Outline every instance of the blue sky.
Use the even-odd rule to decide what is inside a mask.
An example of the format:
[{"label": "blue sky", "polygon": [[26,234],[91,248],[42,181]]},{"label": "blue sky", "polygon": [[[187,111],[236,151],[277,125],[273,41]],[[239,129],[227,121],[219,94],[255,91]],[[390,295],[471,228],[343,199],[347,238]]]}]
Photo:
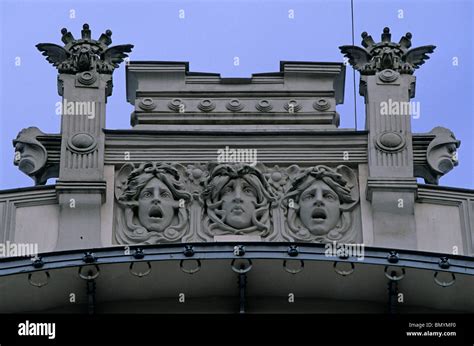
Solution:
[{"label": "blue sky", "polygon": [[[23,127],[36,126],[46,133],[59,133],[60,120],[56,112],[56,102],[60,101],[56,86],[57,72],[34,47],[39,42],[61,43],[60,29],[66,26],[77,38],[84,22],[90,24],[93,38],[98,38],[107,28],[113,31],[113,44],[135,44],[130,60],[189,61],[191,71],[220,73],[225,77],[247,77],[254,73],[279,71],[279,62],[284,60],[307,61],[343,61],[338,46],[352,43],[350,0],[311,0],[291,1],[287,0],[167,1],[52,1],[35,0],[25,1],[0,0],[0,189],[34,185],[33,181],[13,166],[13,149],[11,141]],[[474,177],[473,36],[474,28],[472,0],[429,1],[425,0],[396,1],[354,0],[355,43],[360,45],[360,33],[366,30],[377,42],[384,26],[390,26],[394,42],[408,31],[413,32],[413,47],[430,44],[438,46],[431,58],[415,74],[417,78],[416,97],[411,101],[420,101],[421,118],[412,120],[413,132],[427,132],[437,125],[450,128],[462,142],[459,154],[460,165],[440,180],[441,185],[474,188]],[[130,129],[131,105],[125,101],[125,71],[123,65],[114,72],[114,90],[107,107],[107,129]],[[354,128],[354,97],[352,68],[347,68],[345,102],[338,106],[342,128]],[[358,130],[363,129],[365,116],[362,97],[356,92]],[[239,67],[233,64],[236,55],[240,61]],[[184,10],[184,18],[180,18],[180,10]],[[453,66],[453,58],[457,58],[458,64]],[[288,18],[292,9],[295,18]],[[356,72],[356,90],[359,78]]]}]

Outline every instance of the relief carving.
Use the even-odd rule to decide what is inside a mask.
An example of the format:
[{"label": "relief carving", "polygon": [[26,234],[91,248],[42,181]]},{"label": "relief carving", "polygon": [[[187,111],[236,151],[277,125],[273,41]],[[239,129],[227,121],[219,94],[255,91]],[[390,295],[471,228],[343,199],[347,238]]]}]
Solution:
[{"label": "relief carving", "polygon": [[[138,243],[152,244],[156,243],[179,242],[189,228],[189,218],[186,204],[191,200],[191,194],[187,192],[177,169],[170,165],[163,163],[154,163],[148,162],[136,168],[132,165],[124,166],[118,176],[119,184],[116,188],[116,197],[121,207],[118,211],[116,239],[120,244]],[[120,180],[124,175],[129,175],[124,179]]]},{"label": "relief carving", "polygon": [[255,166],[241,163],[218,164],[214,163],[189,165],[157,163],[148,162],[137,167],[131,164],[124,165],[117,175],[116,197],[117,203],[116,241],[121,244],[208,241],[214,241],[216,236],[235,235],[258,236],[267,241],[330,242],[335,241],[349,243],[360,240],[360,227],[353,215],[359,200],[359,191],[355,173],[347,166],[332,168],[322,165],[306,168],[295,165],[287,167],[267,167],[260,163]]},{"label": "relief carving", "polygon": [[204,220],[204,233],[211,237],[218,235],[257,235],[263,238],[269,235],[271,230],[270,215],[271,204],[276,201],[276,197],[261,171],[251,165],[238,165],[222,164],[213,169],[202,195],[207,213]]},{"label": "relief carving", "polygon": [[349,167],[340,165],[335,169],[323,165],[319,165],[305,170],[295,178],[289,190],[283,199],[283,203],[287,210],[286,232],[297,241],[322,242],[328,242],[337,241],[345,243],[354,242],[357,235],[354,229],[351,211],[355,206],[359,199],[356,176]]}]

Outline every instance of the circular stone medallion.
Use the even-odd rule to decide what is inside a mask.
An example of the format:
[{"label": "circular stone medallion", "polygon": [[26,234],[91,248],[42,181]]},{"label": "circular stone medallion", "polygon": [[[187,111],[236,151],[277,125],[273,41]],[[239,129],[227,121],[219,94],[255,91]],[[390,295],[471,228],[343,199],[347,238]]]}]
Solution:
[{"label": "circular stone medallion", "polygon": [[90,134],[84,133],[79,133],[72,136],[69,141],[69,147],[74,151],[81,152],[85,152],[93,150],[97,144],[95,140]]},{"label": "circular stone medallion", "polygon": [[379,148],[385,151],[398,151],[402,149],[405,145],[405,139],[399,134],[395,132],[382,132],[377,138],[376,143]]}]

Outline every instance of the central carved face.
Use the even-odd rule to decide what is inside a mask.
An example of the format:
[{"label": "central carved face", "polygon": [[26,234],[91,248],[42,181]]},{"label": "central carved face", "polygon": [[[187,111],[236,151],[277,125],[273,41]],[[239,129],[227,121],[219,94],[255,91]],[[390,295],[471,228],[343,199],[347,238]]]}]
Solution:
[{"label": "central carved face", "polygon": [[338,196],[323,180],[317,180],[312,185],[302,192],[299,202],[300,208],[299,215],[301,221],[310,232],[315,235],[324,235],[334,228],[335,228],[339,220],[341,212],[340,209],[340,201]]},{"label": "central carved face", "polygon": [[230,226],[239,229],[249,228],[252,224],[252,216],[255,210],[257,201],[257,193],[253,187],[248,182],[241,178],[237,178],[229,181],[222,189],[220,196],[222,203],[222,209],[225,213],[224,222]]},{"label": "central carved face", "polygon": [[171,223],[173,219],[175,211],[176,203],[170,190],[163,182],[156,178],[153,178],[146,184],[140,193],[138,200],[138,217],[141,224],[149,231],[154,231],[163,232]]}]

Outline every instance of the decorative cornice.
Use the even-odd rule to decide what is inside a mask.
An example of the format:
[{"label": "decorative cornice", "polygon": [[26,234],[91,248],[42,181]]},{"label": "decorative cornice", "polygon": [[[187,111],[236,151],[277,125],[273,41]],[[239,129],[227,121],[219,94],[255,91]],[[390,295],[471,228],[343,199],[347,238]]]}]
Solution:
[{"label": "decorative cornice", "polygon": [[[241,148],[255,148],[258,152],[258,160],[265,162],[299,164],[310,164],[316,162],[323,164],[355,164],[367,162],[367,134],[363,132],[358,133],[339,131],[328,131],[323,133],[314,131],[301,134],[286,132],[267,133],[269,132],[248,133],[243,137],[241,132],[224,134],[220,133],[204,132],[200,134],[195,131],[188,133],[167,133],[162,131],[106,130],[106,145],[105,164],[120,164],[125,163],[124,151],[130,153],[129,162],[156,161],[163,161],[170,160],[190,163],[199,162],[215,161],[217,157],[217,150],[227,146]],[[345,161],[344,151],[349,151]],[[170,143],[174,144],[170,148]]]},{"label": "decorative cornice", "polygon": [[219,97],[223,95],[230,99],[246,96],[254,97],[257,102],[268,95],[282,95],[289,99],[301,95],[314,96],[319,93],[321,97],[331,96],[336,99],[336,104],[343,103],[344,96],[345,66],[341,63],[298,62],[284,61],[280,62],[280,71],[276,72],[252,74],[251,78],[225,78],[215,73],[189,72],[189,62],[177,62],[161,61],[149,62],[133,61],[126,65],[127,95],[127,101],[134,105],[137,97],[185,97],[186,94],[204,98]]},{"label": "decorative cornice", "polygon": [[[170,127],[183,128],[190,126],[234,125],[248,128],[257,125],[263,125],[268,128],[276,128],[286,123],[300,129],[309,126],[318,127],[324,129],[337,128],[339,124],[339,116],[336,112],[336,105],[342,103],[344,95],[345,67],[342,63],[297,62],[285,61],[280,63],[280,72],[254,74],[249,78],[224,78],[214,73],[190,72],[188,62],[132,62],[126,66],[127,90],[127,100],[136,107],[131,116],[131,124],[137,128]],[[155,105],[152,109],[143,104],[145,98]],[[323,102],[322,106],[314,106],[317,101]],[[181,99],[181,103],[174,103],[175,99]]]},{"label": "decorative cornice", "polygon": [[[322,133],[317,131],[295,132],[267,131],[250,131],[243,139],[233,138],[231,142],[238,146],[251,140],[252,146],[258,148],[259,137],[264,136],[269,139],[273,138],[278,142],[282,135],[296,145],[299,140],[302,147],[308,147],[312,142],[316,147],[311,152],[310,158],[330,160],[340,158],[339,153],[350,148],[349,162],[367,163],[367,132],[363,131],[358,132],[339,130],[334,130],[333,134]],[[152,160],[159,160],[161,155],[177,155],[171,151],[166,143],[173,141],[193,147],[196,142],[203,143],[203,138],[213,138],[209,146],[221,137],[211,130],[198,132],[194,130],[190,131],[165,131],[109,130],[105,129],[106,137],[105,164],[113,164],[124,163],[123,153],[129,151],[141,153],[143,148],[151,149]],[[428,167],[427,156],[427,148],[436,136],[430,133],[413,134],[414,166],[419,168]],[[59,165],[61,138],[58,134],[45,134],[37,137],[38,141],[46,148],[48,155],[48,164]],[[222,141],[222,145],[229,144],[230,136],[235,136],[243,131],[229,131],[228,135]],[[203,151],[200,155],[189,153],[189,159],[201,159],[206,155]],[[324,148],[323,144],[331,144],[332,149]],[[192,136],[186,138],[186,133]],[[156,146],[156,153],[152,148]],[[297,151],[290,155],[297,155]],[[131,155],[132,160],[136,155]],[[306,152],[300,154],[306,156]],[[335,138],[336,133],[339,139]]]},{"label": "decorative cornice", "polygon": [[28,203],[37,204],[48,204],[48,202],[55,203],[56,199],[55,185],[45,185],[41,186],[37,186],[17,188],[12,189],[0,190],[0,202],[8,201],[17,204],[30,204]]},{"label": "decorative cornice", "polygon": [[474,189],[469,189],[450,187],[440,186],[428,184],[418,184],[418,199],[421,201],[448,201],[455,202],[470,201],[474,202]]}]

